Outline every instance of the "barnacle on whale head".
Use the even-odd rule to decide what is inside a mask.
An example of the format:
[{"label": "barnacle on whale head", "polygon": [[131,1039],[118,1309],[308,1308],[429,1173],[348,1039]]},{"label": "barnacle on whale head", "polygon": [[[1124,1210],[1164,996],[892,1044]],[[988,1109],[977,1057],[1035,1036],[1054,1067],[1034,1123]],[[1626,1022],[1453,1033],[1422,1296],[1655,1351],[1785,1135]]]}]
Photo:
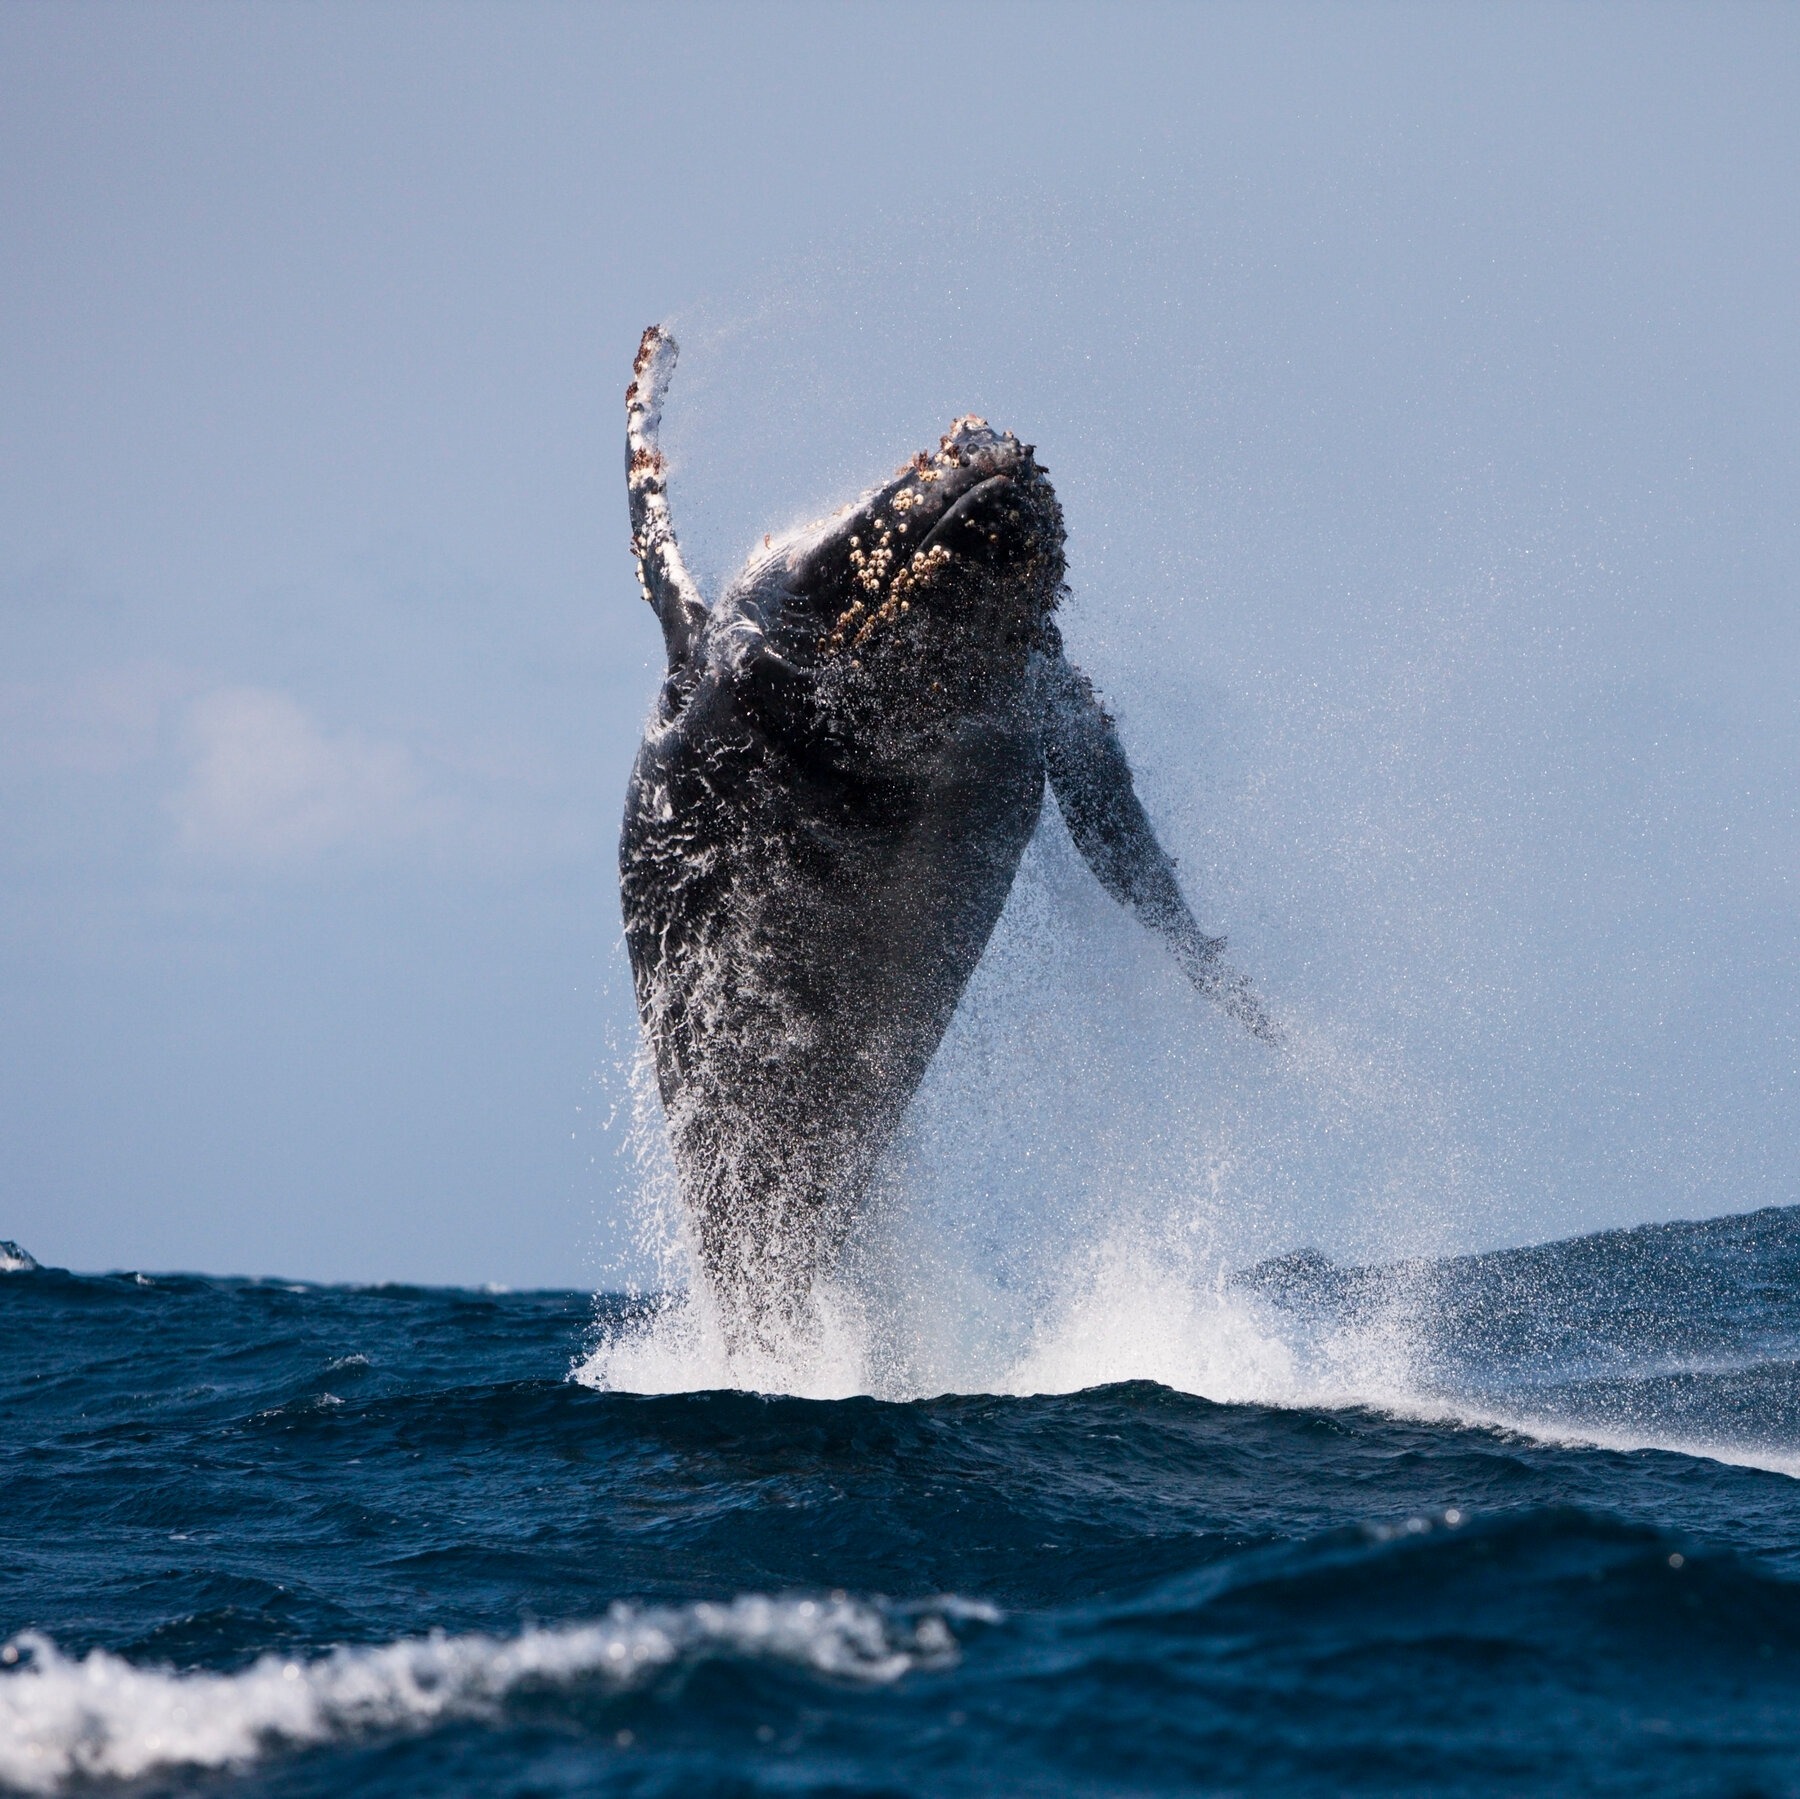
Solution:
[{"label": "barnacle on whale head", "polygon": [[784,545],[779,616],[769,621],[785,655],[823,669],[855,667],[879,676],[930,663],[1014,664],[1022,658],[1058,602],[1064,577],[1063,521],[1056,495],[1029,446],[971,414],[955,421],[934,454],[920,450],[884,484],[838,515]]}]

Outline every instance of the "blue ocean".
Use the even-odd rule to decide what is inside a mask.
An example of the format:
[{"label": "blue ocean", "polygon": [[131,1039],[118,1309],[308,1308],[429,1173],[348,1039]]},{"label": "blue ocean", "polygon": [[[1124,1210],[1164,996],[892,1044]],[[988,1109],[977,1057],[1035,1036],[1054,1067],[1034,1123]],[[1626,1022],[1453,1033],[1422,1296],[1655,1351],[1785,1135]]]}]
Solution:
[{"label": "blue ocean", "polygon": [[1074,1386],[1025,1365],[1006,1390],[902,1399],[725,1390],[620,1391],[626,1376],[681,1373],[679,1307],[649,1299],[59,1272],[10,1253],[0,1285],[7,1376],[0,1389],[0,1786],[27,1793],[214,1794],[1664,1793],[1742,1795],[1800,1791],[1800,1207],[1445,1260],[1349,1269],[1305,1250],[1224,1277],[1204,1300],[1218,1331],[1248,1344],[1222,1397],[1149,1381]]}]

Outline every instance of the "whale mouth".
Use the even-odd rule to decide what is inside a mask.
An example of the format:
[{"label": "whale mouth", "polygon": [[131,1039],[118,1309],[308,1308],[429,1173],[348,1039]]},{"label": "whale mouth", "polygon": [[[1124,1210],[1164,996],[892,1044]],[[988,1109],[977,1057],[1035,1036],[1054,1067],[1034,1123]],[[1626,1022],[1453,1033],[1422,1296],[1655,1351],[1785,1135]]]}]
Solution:
[{"label": "whale mouth", "polygon": [[970,415],[955,422],[935,453],[919,452],[886,483],[788,554],[783,637],[793,659],[855,673],[884,664],[917,672],[922,659],[971,671],[996,661],[1020,659],[1057,603],[1064,575],[1062,512],[1032,447]]}]

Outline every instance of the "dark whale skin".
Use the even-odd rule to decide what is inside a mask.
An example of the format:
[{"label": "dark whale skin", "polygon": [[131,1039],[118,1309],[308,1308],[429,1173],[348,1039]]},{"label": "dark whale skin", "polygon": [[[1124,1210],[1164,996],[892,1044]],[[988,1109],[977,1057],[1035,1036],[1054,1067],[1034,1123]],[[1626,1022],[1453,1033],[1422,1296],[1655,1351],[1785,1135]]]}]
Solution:
[{"label": "dark whale skin", "polygon": [[627,471],[640,582],[664,626],[668,674],[629,781],[620,853],[622,907],[633,978],[699,1260],[732,1337],[761,1337],[800,1318],[931,1060],[1004,905],[1050,780],[1077,845],[1108,889],[1164,936],[1190,977],[1264,1038],[1275,1035],[1248,985],[1197,927],[1132,787],[1129,765],[1088,681],[1066,661],[1053,617],[1064,576],[1062,513],[1033,449],[971,417],[839,516],[764,546],[710,610],[686,574],[669,520],[656,425],[675,345],[654,326],[645,335],[628,401]]}]

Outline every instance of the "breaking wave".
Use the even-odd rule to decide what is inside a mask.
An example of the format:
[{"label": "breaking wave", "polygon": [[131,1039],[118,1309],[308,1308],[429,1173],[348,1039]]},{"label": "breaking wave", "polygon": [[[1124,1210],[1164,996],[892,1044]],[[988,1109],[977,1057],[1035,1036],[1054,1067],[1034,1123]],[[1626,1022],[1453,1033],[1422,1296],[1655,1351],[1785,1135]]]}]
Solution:
[{"label": "breaking wave", "polygon": [[266,1654],[242,1671],[226,1673],[143,1667],[99,1648],[71,1659],[42,1634],[25,1633],[0,1651],[0,1785],[44,1793],[75,1779],[133,1779],[164,1767],[241,1768],[268,1754],[381,1732],[416,1730],[455,1719],[495,1719],[522,1689],[584,1686],[618,1694],[708,1659],[766,1660],[852,1683],[884,1685],[917,1668],[948,1667],[958,1656],[950,1619],[998,1616],[989,1608],[952,1600],[903,1608],[877,1606],[840,1593],[822,1597],[742,1596],[728,1603],[666,1608],[617,1605],[599,1622],[527,1629],[514,1638],[438,1634],[368,1647],[342,1647],[310,1661]]}]

